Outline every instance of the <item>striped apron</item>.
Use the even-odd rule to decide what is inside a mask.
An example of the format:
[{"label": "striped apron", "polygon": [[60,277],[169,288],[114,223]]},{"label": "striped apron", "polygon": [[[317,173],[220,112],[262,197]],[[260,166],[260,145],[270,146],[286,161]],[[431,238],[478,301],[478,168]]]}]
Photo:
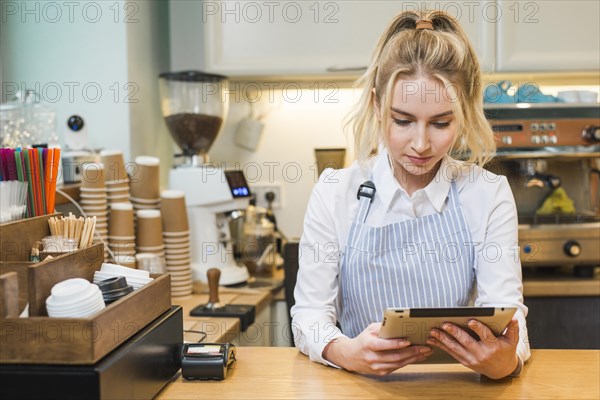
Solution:
[{"label": "striped apron", "polygon": [[416,307],[451,307],[468,305],[474,280],[474,249],[467,223],[461,208],[456,185],[452,180],[447,206],[442,212],[380,227],[369,227],[365,223],[375,191],[375,185],[369,181],[359,187],[359,208],[350,229],[345,252],[341,261],[341,304],[340,320],[342,332],[349,337],[357,337],[370,323],[382,321],[384,310],[389,307],[403,308]]}]

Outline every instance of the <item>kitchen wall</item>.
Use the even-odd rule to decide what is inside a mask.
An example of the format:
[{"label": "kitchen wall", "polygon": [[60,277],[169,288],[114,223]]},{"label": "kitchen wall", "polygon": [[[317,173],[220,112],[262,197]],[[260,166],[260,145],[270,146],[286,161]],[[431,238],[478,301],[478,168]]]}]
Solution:
[{"label": "kitchen wall", "polygon": [[168,2],[164,0],[138,1],[139,7],[135,18],[140,22],[127,24],[128,77],[130,82],[134,82],[139,91],[135,97],[136,102],[129,103],[130,131],[130,145],[129,160],[133,161],[136,156],[143,155],[151,155],[159,157],[162,161],[161,178],[164,187],[167,183],[168,171],[171,165],[174,145],[163,119],[160,107],[160,99],[158,91],[158,74],[170,70],[170,50],[168,30],[169,20]]},{"label": "kitchen wall", "polygon": [[[82,115],[88,126],[90,147],[99,147],[108,142],[128,152],[130,148],[130,136],[125,134],[130,122],[127,107],[123,107],[123,93],[120,88],[128,82],[127,69],[127,26],[120,20],[115,23],[109,3],[81,4],[76,2],[77,7],[68,8],[58,3],[56,7],[49,7],[43,2],[14,2],[1,0],[2,18],[0,41],[3,75],[3,101],[16,90],[35,89],[46,102],[56,107],[59,139],[64,143],[67,117],[73,114]],[[115,101],[115,95],[122,98]]]},{"label": "kitchen wall", "polygon": [[170,161],[172,143],[162,120],[158,95],[158,73],[169,70],[168,5],[167,0],[145,1],[104,1],[56,2],[34,1],[22,2],[1,0],[2,20],[0,35],[0,56],[2,67],[2,101],[7,101],[17,90],[36,89],[44,101],[56,108],[57,131],[61,145],[68,143],[67,118],[74,114],[82,115],[87,127],[89,148],[103,148],[122,149],[128,162],[140,154],[158,155]]},{"label": "kitchen wall", "polygon": [[[238,167],[243,169],[250,185],[276,183],[280,185],[282,190],[282,208],[275,211],[279,227],[288,236],[297,237],[301,235],[303,217],[311,190],[317,179],[317,172],[314,153],[314,148],[347,148],[347,160],[353,160],[352,137],[343,133],[343,120],[355,100],[354,91],[350,89],[336,89],[338,85],[331,82],[326,90],[327,83],[319,82],[311,83],[314,89],[306,88],[299,90],[300,83],[289,83],[273,84],[287,90],[265,90],[259,96],[241,94],[237,99],[233,95],[229,117],[225,129],[218,138],[210,153],[211,161],[225,163],[229,167]],[[235,145],[236,128],[241,119],[249,116],[251,112],[257,117],[263,116],[264,130],[255,152]],[[238,90],[250,84],[239,83]],[[253,104],[253,111],[248,105]],[[237,88],[234,82],[231,87]]]}]

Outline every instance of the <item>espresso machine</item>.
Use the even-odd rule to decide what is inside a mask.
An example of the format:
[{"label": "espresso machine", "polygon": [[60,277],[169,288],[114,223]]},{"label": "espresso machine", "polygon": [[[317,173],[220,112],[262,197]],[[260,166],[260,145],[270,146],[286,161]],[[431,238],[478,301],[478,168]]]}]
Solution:
[{"label": "espresso machine", "polygon": [[190,227],[191,245],[191,255],[193,279],[207,283],[207,271],[211,268],[218,268],[221,272],[220,285],[233,285],[246,282],[249,277],[247,267],[236,264],[233,253],[227,215],[230,211],[247,208],[251,194],[242,170],[227,170],[209,161],[208,152],[221,130],[228,111],[227,90],[227,80],[224,76],[193,71],[163,73],[159,77],[159,84],[162,112],[171,135],[183,153],[176,156],[176,165],[169,173],[169,188],[184,191]]},{"label": "espresso machine", "polygon": [[487,106],[485,111],[495,133],[498,144],[497,156],[487,168],[496,173],[507,176],[516,201],[519,223],[519,235],[520,257],[524,271],[530,267],[552,267],[571,268],[575,276],[592,277],[600,263],[600,104],[552,104],[520,104]]}]

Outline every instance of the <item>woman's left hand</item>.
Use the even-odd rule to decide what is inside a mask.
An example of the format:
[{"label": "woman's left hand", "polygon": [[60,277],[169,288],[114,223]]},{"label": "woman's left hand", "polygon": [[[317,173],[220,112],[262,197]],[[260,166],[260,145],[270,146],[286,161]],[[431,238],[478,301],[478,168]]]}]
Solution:
[{"label": "woman's left hand", "polygon": [[445,351],[462,364],[492,379],[500,379],[510,374],[517,368],[518,358],[516,351],[519,338],[519,330],[518,321],[514,319],[509,323],[504,335],[496,337],[486,325],[476,320],[469,321],[468,325],[480,338],[479,342],[458,326],[448,323],[443,324],[442,330],[434,329],[430,331],[431,337],[426,341],[430,345],[435,346]]}]

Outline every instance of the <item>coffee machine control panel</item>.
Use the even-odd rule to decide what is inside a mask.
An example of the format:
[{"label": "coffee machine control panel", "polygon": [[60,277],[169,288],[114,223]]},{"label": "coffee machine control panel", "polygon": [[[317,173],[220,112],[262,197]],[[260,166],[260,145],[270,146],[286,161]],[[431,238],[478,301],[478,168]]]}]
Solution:
[{"label": "coffee machine control panel", "polygon": [[546,106],[538,105],[537,107],[525,108],[511,108],[503,107],[486,109],[485,112],[495,134],[499,148],[515,148],[561,146],[588,146],[600,143],[600,107],[596,106],[579,107],[557,106]]},{"label": "coffee machine control panel", "polygon": [[585,146],[600,143],[600,126],[598,120],[556,120],[552,121],[544,120],[531,121],[525,120],[515,120],[513,121],[490,121],[494,132],[497,138],[499,147],[538,147],[553,146]]},{"label": "coffee machine control panel", "polygon": [[234,198],[243,198],[250,197],[251,195],[247,182],[242,170],[230,170],[228,171],[224,171],[231,193]]}]

